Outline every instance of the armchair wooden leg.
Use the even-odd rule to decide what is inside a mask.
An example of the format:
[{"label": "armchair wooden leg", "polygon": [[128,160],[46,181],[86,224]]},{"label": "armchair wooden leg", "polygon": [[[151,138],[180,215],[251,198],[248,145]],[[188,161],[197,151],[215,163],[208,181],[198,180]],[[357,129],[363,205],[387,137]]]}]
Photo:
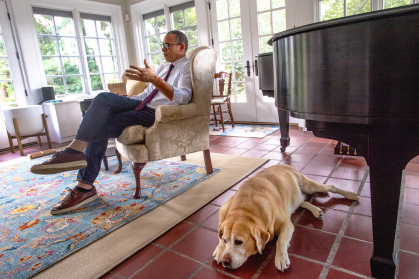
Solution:
[{"label": "armchair wooden leg", "polygon": [[133,161],[132,165],[135,177],[136,183],[136,187],[135,192],[133,196],[134,199],[136,199],[140,198],[141,194],[141,187],[140,174],[143,168],[145,167],[146,163],[134,163]]},{"label": "armchair wooden leg", "polygon": [[181,161],[185,161],[186,159],[186,155],[181,155]]},{"label": "armchair wooden leg", "polygon": [[48,146],[51,150],[51,147],[52,149],[51,142],[49,134],[49,131],[46,118],[45,114],[42,114],[42,117],[45,130],[48,144]]},{"label": "armchair wooden leg", "polygon": [[104,155],[103,160],[102,158],[104,166],[106,171],[108,171],[109,170],[107,157],[108,156]]},{"label": "armchair wooden leg", "polygon": [[37,136],[39,146],[42,146],[41,137],[39,136]]},{"label": "armchair wooden leg", "polygon": [[215,126],[218,127],[216,113],[215,105],[212,105],[214,116],[214,118]]},{"label": "armchair wooden leg", "polygon": [[118,169],[113,173],[115,174],[120,173],[122,170],[122,162],[121,155],[115,146],[115,154],[117,158],[118,162]]},{"label": "armchair wooden leg", "polygon": [[221,120],[220,121],[222,125],[223,131],[224,133],[225,131],[224,124],[223,113],[221,107],[221,105],[219,105],[218,108],[220,115]]},{"label": "armchair wooden leg", "polygon": [[14,149],[13,143],[11,135],[7,132],[9,143],[11,151],[13,154],[15,152]]},{"label": "armchair wooden leg", "polygon": [[15,131],[17,141],[21,156],[24,156],[22,143],[21,142],[21,138],[19,134],[18,126],[16,118],[13,118],[13,123]]},{"label": "armchair wooden leg", "polygon": [[207,174],[209,174],[213,173],[213,169],[210,155],[210,150],[208,149],[203,151],[205,163]]},{"label": "armchair wooden leg", "polygon": [[234,127],[234,120],[231,108],[231,105],[229,101],[227,104],[229,112],[230,118],[232,125],[233,129]]}]

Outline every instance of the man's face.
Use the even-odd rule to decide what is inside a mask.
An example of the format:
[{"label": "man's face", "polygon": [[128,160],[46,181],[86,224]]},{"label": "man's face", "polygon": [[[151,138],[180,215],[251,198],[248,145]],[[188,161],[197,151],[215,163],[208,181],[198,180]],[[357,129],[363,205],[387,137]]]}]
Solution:
[{"label": "man's face", "polygon": [[161,47],[166,61],[168,62],[172,62],[172,63],[181,58],[185,56],[184,49],[184,45],[182,44],[177,44],[175,35],[171,34],[169,34],[164,37],[162,44],[169,44],[167,50],[165,47]]}]

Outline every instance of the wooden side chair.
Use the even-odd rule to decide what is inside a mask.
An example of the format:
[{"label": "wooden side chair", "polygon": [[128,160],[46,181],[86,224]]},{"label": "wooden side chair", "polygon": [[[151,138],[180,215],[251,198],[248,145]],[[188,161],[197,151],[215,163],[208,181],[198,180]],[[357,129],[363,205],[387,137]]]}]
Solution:
[{"label": "wooden side chair", "polygon": [[[210,114],[214,117],[210,120],[215,122],[215,126],[218,126],[218,122],[222,124],[223,132],[225,131],[224,122],[231,121],[233,129],[234,127],[234,120],[231,108],[230,98],[231,96],[231,81],[232,73],[222,72],[218,72],[220,73],[215,73],[214,78],[218,87],[218,92],[217,96],[213,91],[213,98],[211,102],[213,112]],[[230,117],[229,119],[224,119],[223,113],[228,113]],[[225,78],[229,79],[227,85],[227,90],[225,90],[226,80]],[[224,109],[222,109],[222,105],[228,106]],[[219,115],[221,119],[217,120],[217,115]]]}]

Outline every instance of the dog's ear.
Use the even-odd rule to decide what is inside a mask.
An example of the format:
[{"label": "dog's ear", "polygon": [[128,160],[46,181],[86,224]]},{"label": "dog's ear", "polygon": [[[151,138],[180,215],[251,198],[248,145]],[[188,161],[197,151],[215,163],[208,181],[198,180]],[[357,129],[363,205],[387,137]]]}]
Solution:
[{"label": "dog's ear", "polygon": [[265,246],[270,239],[270,235],[268,231],[264,230],[259,227],[255,227],[255,228],[253,231],[252,236],[254,239],[255,240],[257,249],[260,254],[262,254],[262,252],[265,247]]}]

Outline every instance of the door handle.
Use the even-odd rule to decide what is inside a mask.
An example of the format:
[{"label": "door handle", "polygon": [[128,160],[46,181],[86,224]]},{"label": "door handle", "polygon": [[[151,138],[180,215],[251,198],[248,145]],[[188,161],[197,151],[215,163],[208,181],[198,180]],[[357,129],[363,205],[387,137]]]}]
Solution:
[{"label": "door handle", "polygon": [[243,66],[247,68],[247,74],[249,78],[250,76],[250,66],[251,68],[249,61],[250,60],[247,60],[246,65],[247,66]]},{"label": "door handle", "polygon": [[254,71],[256,76],[258,76],[258,62],[256,58],[254,61]]}]

